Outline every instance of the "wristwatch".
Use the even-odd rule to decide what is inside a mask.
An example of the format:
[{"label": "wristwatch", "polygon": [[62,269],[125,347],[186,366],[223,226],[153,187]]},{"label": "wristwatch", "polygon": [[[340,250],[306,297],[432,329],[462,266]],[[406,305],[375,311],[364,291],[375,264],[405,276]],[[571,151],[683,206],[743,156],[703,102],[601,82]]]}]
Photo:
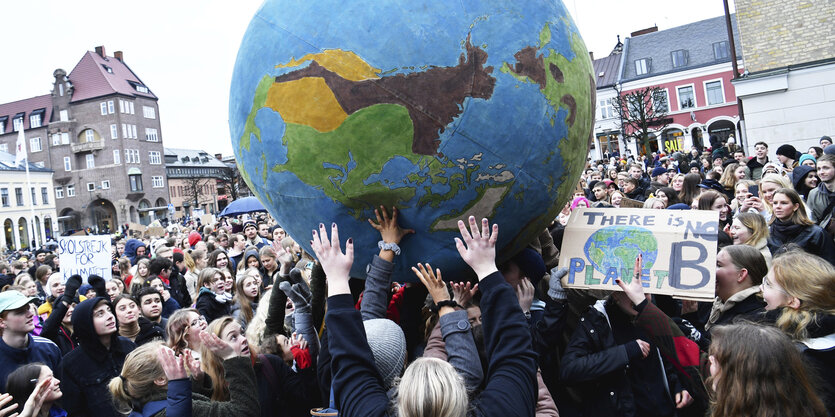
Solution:
[{"label": "wristwatch", "polygon": [[391,243],[385,242],[381,239],[378,243],[378,248],[382,250],[388,250],[393,251],[395,255],[399,255],[401,253],[401,249],[399,247],[396,243]]}]

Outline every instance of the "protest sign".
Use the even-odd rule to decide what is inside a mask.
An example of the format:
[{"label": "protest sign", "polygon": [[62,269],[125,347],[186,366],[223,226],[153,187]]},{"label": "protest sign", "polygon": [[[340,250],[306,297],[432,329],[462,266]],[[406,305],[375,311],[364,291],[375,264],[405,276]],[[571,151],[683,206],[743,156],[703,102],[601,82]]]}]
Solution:
[{"label": "protest sign", "polygon": [[201,224],[205,225],[209,225],[214,223],[215,221],[215,216],[212,214],[205,214],[201,216],[200,217]]},{"label": "protest sign", "polygon": [[621,201],[620,206],[622,208],[643,208],[644,202],[624,197]]},{"label": "protest sign", "polygon": [[165,228],[161,227],[148,227],[146,230],[146,235],[152,237],[161,237],[165,236],[166,232]]},{"label": "protest sign", "polygon": [[76,236],[58,237],[58,253],[64,283],[71,276],[76,274],[80,275],[85,283],[89,275],[97,275],[107,280],[111,279],[111,243],[110,236],[90,235],[88,236]]},{"label": "protest sign", "polygon": [[620,208],[608,209],[574,209],[566,226],[559,266],[568,268],[569,272],[563,280],[563,285],[568,288],[619,290],[616,279],[632,282],[635,259],[639,254],[643,254],[643,268],[640,279],[646,293],[671,295],[682,298],[706,301],[713,300],[715,292],[715,274],[717,239],[719,230],[718,211],[677,211]]}]

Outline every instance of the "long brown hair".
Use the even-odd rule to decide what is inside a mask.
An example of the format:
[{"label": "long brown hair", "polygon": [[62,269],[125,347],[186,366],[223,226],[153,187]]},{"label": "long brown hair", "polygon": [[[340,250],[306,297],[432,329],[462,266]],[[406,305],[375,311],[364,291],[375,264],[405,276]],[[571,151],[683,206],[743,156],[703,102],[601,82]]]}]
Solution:
[{"label": "long brown hair", "polygon": [[171,348],[177,355],[182,354],[184,349],[189,348],[189,344],[186,338],[188,334],[188,330],[191,325],[189,318],[189,313],[194,313],[200,316],[198,310],[191,308],[186,308],[175,311],[169,318],[167,324],[167,346]]},{"label": "long brown hair", "polygon": [[[229,385],[225,378],[225,371],[222,358],[215,354],[204,345],[201,345],[200,351],[201,353],[201,368],[204,372],[212,381],[212,390],[211,401],[228,401],[230,397]],[[223,330],[235,320],[230,316],[225,316],[212,321],[206,331],[220,338]]]},{"label": "long brown hair", "polygon": [[807,326],[825,316],[835,314],[835,267],[822,258],[801,250],[787,252],[776,257],[773,262],[772,269],[775,281],[789,295],[801,300],[799,308],[784,307],[775,325],[796,340],[802,340],[808,338]]},{"label": "long brown hair", "polygon": [[709,352],[718,366],[718,371],[708,379],[708,386],[714,386],[711,417],[759,416],[790,417],[827,417],[826,408],[814,389],[812,380],[804,364],[800,353],[786,334],[773,327],[747,323],[717,326],[711,329],[712,341]]},{"label": "long brown hair", "polygon": [[[808,217],[806,213],[806,208],[805,204],[797,192],[791,188],[781,188],[774,192],[774,195],[781,194],[786,196],[792,204],[797,205],[797,210],[796,208],[788,221],[793,224],[797,224],[809,226],[815,224]],[[771,223],[777,220],[776,216],[772,216]],[[773,204],[773,196],[772,198],[772,206]]]},{"label": "long brown hair", "polygon": [[258,301],[258,295],[255,299],[251,299],[244,294],[243,286],[244,286],[246,280],[250,278],[257,280],[259,278],[260,272],[254,268],[247,268],[244,272],[240,272],[243,276],[236,277],[234,301],[240,306],[240,314],[243,322],[248,324],[252,319],[254,314],[253,307],[253,303]]},{"label": "long brown hair", "polygon": [[682,187],[682,189],[679,193],[679,198],[681,202],[689,206],[692,205],[693,200],[699,195],[700,190],[698,186],[701,181],[701,175],[693,173],[689,173],[684,176],[684,181]]}]

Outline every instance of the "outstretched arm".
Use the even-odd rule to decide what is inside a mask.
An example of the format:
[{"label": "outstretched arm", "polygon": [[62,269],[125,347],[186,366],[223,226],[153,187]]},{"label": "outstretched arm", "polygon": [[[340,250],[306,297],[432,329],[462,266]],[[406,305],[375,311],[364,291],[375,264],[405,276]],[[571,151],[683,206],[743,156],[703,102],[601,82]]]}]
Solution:
[{"label": "outstretched arm", "polygon": [[[385,318],[387,308],[391,274],[394,267],[393,261],[396,254],[394,250],[382,244],[379,254],[373,258],[368,271],[361,306],[363,321],[378,318]],[[398,224],[398,210],[392,206],[392,214],[390,218],[384,206],[380,206],[375,212],[376,222],[368,218],[369,224],[380,233],[381,241],[385,244],[393,244],[398,245],[405,236],[414,232],[413,230],[400,228]]]}]

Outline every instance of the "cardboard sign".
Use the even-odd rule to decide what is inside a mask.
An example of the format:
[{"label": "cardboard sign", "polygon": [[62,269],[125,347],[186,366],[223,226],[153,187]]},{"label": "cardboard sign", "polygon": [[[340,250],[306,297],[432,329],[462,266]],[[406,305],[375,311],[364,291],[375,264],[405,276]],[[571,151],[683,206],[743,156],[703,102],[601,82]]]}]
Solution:
[{"label": "cardboard sign", "polygon": [[202,225],[207,225],[214,224],[215,220],[215,216],[211,214],[205,214],[199,217]]},{"label": "cardboard sign", "polygon": [[148,227],[145,232],[147,236],[156,237],[161,237],[165,236],[166,233],[165,228],[161,227]]},{"label": "cardboard sign", "polygon": [[129,230],[136,231],[141,232],[139,233],[144,233],[146,229],[146,226],[140,224],[134,223],[129,223],[128,226]]},{"label": "cardboard sign", "polygon": [[79,236],[59,237],[58,244],[58,251],[64,283],[71,276],[77,274],[81,275],[84,283],[89,275],[97,275],[107,280],[111,280],[111,241],[109,236],[91,235],[89,236]]},{"label": "cardboard sign", "polygon": [[634,263],[639,253],[643,255],[642,284],[646,293],[663,294],[689,299],[708,301],[715,299],[715,268],[719,227],[718,212],[694,210],[689,211],[615,208],[588,208],[574,210],[566,226],[559,266],[568,268],[569,272],[562,282],[565,287],[588,289],[619,290],[616,279],[630,282],[633,277]]},{"label": "cardboard sign", "polygon": [[644,204],[644,202],[624,197],[621,201],[620,206],[622,208],[643,208]]}]

